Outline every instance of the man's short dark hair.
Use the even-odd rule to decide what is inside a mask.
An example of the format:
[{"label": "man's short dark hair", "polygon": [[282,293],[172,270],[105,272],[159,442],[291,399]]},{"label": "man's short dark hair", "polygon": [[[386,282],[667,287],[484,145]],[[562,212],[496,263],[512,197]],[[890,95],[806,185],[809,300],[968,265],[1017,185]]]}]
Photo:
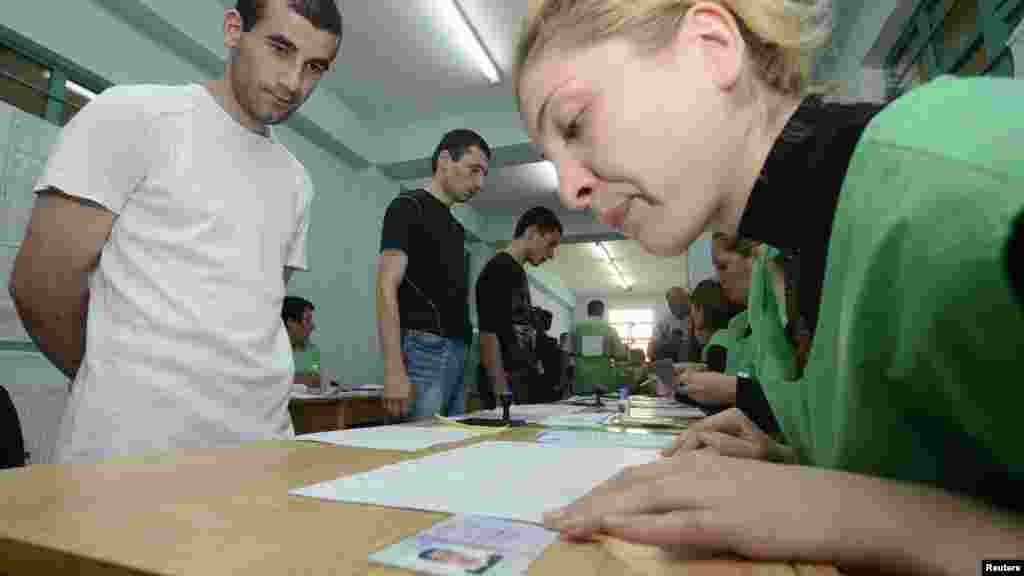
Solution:
[{"label": "man's short dark hair", "polygon": [[603,316],[605,308],[605,304],[600,300],[592,300],[588,303],[587,308],[588,316],[595,317],[599,316]]},{"label": "man's short dark hair", "polygon": [[518,238],[522,237],[530,226],[535,226],[540,233],[547,234],[556,231],[563,235],[563,227],[559,219],[553,211],[548,208],[541,206],[536,206],[528,210],[522,215],[518,221],[514,231],[514,238]]},{"label": "man's short dark hair", "polygon": [[432,173],[436,173],[440,154],[447,149],[453,161],[458,162],[466,151],[472,147],[477,147],[490,161],[491,155],[491,150],[487,143],[480,135],[473,131],[468,129],[456,129],[445,134],[432,155]]},{"label": "man's short dark hair", "polygon": [[[325,31],[335,34],[340,42],[342,34],[342,16],[335,0],[287,0],[288,7],[293,11],[308,20],[316,29]],[[251,31],[263,17],[265,13],[267,0],[237,0],[236,9],[241,16],[243,28],[245,32]]]},{"label": "man's short dark hair", "polygon": [[301,323],[306,309],[315,310],[315,306],[309,301],[303,298],[295,296],[288,296],[284,298],[282,310],[282,320],[286,322],[290,320]]}]

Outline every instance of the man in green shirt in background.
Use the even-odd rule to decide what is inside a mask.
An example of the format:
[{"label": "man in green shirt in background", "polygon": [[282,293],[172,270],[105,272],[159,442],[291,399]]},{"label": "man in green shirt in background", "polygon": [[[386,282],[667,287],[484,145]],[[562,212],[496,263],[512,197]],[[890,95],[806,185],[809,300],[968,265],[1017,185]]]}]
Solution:
[{"label": "man in green shirt in background", "polygon": [[292,348],[295,368],[294,384],[301,384],[314,388],[319,388],[321,383],[320,350],[310,339],[310,335],[315,328],[313,317],[314,305],[309,301],[303,298],[294,296],[287,296],[284,300],[282,310],[282,319],[285,324]]},{"label": "man in green shirt in background", "polygon": [[576,378],[574,393],[580,395],[593,394],[596,387],[603,388],[607,392],[615,393],[621,380],[612,366],[611,359],[626,360],[628,352],[615,329],[604,319],[605,305],[601,300],[592,300],[587,304],[588,319],[577,323],[574,334],[575,351],[577,356],[575,372]]}]

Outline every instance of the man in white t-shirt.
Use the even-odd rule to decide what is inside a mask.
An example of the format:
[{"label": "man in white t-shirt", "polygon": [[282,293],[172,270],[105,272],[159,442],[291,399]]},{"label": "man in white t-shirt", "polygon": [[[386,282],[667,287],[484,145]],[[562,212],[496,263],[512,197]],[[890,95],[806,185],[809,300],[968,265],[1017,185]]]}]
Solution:
[{"label": "man in white t-shirt", "polygon": [[[230,52],[222,79],[185,86],[138,85],[113,87],[95,98],[64,128],[36,188],[38,196],[9,284],[24,325],[45,356],[73,382],[58,440],[57,461],[87,461],[177,448],[231,445],[251,440],[289,437],[293,432],[287,406],[293,370],[291,346],[279,313],[292,269],[307,269],[305,246],[313,187],[305,168],[273,136],[268,126],[285,121],[309,96],[339,51],[342,18],[334,1],[242,0],[224,18],[225,45]],[[80,287],[88,279],[88,309]]]}]

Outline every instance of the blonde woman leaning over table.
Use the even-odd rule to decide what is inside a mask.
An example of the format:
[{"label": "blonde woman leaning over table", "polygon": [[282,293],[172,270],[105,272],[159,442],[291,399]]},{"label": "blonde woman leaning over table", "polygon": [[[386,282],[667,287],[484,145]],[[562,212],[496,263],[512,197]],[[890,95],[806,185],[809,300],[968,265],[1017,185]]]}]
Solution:
[{"label": "blonde woman leaning over table", "polygon": [[[1011,219],[1024,208],[1023,116],[1024,84],[1014,80],[941,78],[885,106],[829,104],[806,96],[808,63],[827,36],[828,5],[823,2],[784,0],[550,0],[533,3],[517,56],[516,93],[529,136],[557,167],[562,204],[591,211],[656,255],[677,256],[707,228],[801,251],[801,278],[816,276],[822,287],[813,318],[814,338],[804,375],[790,382],[772,365],[761,382],[789,445],[785,449],[731,411],[704,427],[732,438],[734,448],[762,460],[694,452],[693,432],[681,441],[674,457],[627,470],[571,505],[547,515],[546,524],[573,539],[606,533],[632,541],[733,551],[753,558],[832,562],[842,567],[945,574],[974,574],[982,558],[1024,558],[1024,522],[1020,513],[1024,458],[1017,441],[1024,388],[1009,380],[1024,372],[1024,308],[1014,297],[1006,267]],[[757,363],[777,357],[769,334],[758,336]],[[761,297],[759,315],[768,316],[777,303]]]}]

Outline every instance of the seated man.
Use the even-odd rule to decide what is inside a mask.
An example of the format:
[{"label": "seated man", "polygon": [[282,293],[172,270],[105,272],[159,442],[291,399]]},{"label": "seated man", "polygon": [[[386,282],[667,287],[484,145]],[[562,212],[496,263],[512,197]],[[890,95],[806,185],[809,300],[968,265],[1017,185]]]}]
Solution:
[{"label": "seated man", "polygon": [[294,296],[288,296],[283,299],[282,316],[292,347],[295,369],[294,383],[316,388],[321,387],[320,360],[320,352],[318,347],[310,340],[310,336],[315,327],[313,317],[314,305],[308,300]]}]

